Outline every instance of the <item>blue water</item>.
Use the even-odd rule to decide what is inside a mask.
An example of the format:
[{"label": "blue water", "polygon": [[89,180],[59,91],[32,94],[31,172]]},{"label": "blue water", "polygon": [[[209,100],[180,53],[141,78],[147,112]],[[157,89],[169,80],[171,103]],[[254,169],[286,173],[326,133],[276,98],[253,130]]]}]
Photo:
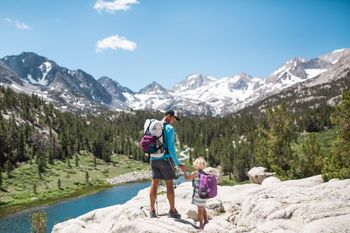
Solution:
[{"label": "blue water", "polygon": [[118,204],[122,204],[129,200],[137,194],[139,190],[143,189],[150,186],[150,182],[146,182],[142,183],[133,183],[117,186],[111,188],[97,193],[60,202],[52,205],[33,208],[16,213],[0,220],[0,233],[31,233],[31,227],[29,217],[33,212],[45,210],[47,217],[47,232],[51,232],[54,225],[68,218],[74,218],[95,209]]}]

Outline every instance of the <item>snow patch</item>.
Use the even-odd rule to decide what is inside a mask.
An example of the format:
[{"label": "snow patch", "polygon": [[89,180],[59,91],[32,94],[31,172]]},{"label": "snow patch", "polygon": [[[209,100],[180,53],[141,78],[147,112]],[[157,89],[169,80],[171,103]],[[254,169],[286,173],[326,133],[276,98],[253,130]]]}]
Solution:
[{"label": "snow patch", "polygon": [[40,69],[42,73],[42,79],[37,82],[42,85],[47,85],[48,83],[48,81],[46,79],[47,74],[51,71],[52,67],[52,64],[48,62],[45,62],[39,66]]},{"label": "snow patch", "polygon": [[305,71],[307,75],[308,78],[313,78],[326,71],[328,70],[326,69],[305,69]]},{"label": "snow patch", "polygon": [[342,48],[344,49],[338,49],[333,51],[333,53],[339,53],[344,51],[346,49]]},{"label": "snow patch", "polygon": [[22,90],[23,89],[18,86],[14,84],[11,84],[11,88],[12,87],[18,90]]}]

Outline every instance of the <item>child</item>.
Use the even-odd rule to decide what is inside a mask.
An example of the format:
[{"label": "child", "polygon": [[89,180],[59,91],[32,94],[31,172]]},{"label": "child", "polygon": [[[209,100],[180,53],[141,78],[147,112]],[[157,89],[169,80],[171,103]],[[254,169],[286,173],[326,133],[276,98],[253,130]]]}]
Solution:
[{"label": "child", "polygon": [[208,223],[208,219],[207,214],[205,207],[206,203],[206,199],[201,199],[199,196],[199,176],[200,172],[202,172],[206,166],[206,162],[203,157],[198,157],[194,162],[192,167],[196,170],[190,174],[192,175],[187,175],[185,172],[185,179],[188,180],[193,180],[194,192],[192,198],[192,204],[197,205],[198,211],[198,216],[200,224],[200,229],[203,230],[205,225]]}]

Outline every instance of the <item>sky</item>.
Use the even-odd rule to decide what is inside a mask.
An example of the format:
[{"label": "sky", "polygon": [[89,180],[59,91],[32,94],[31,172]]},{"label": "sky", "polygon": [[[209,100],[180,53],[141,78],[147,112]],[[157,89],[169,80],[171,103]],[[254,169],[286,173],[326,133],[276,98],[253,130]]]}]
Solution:
[{"label": "sky", "polygon": [[23,52],[34,52],[56,62],[59,65],[72,70],[81,69],[98,79],[102,76],[107,76],[136,92],[155,80],[165,88],[170,88],[192,74],[199,73],[219,78],[236,75],[244,72],[256,77],[266,77],[288,60],[297,57],[311,59],[338,49],[350,47],[350,0],[196,0],[61,0],[57,1],[37,0],[0,0],[0,57],[19,54]]}]

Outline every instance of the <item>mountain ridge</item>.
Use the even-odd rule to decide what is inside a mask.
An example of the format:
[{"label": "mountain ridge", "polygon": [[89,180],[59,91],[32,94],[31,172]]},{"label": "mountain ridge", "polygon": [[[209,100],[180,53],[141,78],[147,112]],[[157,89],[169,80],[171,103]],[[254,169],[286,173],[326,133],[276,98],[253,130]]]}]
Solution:
[{"label": "mountain ridge", "polygon": [[96,113],[102,110],[138,110],[143,109],[164,111],[168,108],[173,108],[186,114],[197,115],[225,115],[234,113],[263,99],[281,92],[286,89],[311,79],[316,79],[320,76],[325,79],[321,74],[333,69],[339,61],[350,56],[350,49],[339,49],[313,59],[294,58],[287,61],[264,79],[244,73],[226,77],[218,78],[197,73],[189,75],[182,81],[168,89],[165,88],[155,81],[146,86],[139,91],[135,92],[106,76],[96,79],[91,75],[80,69],[72,70],[59,66],[56,62],[32,52],[24,52],[18,55],[6,56],[0,60],[0,83],[22,92],[29,93],[36,93],[49,101],[56,102],[60,108],[73,110],[77,109],[81,112],[89,112]]}]

